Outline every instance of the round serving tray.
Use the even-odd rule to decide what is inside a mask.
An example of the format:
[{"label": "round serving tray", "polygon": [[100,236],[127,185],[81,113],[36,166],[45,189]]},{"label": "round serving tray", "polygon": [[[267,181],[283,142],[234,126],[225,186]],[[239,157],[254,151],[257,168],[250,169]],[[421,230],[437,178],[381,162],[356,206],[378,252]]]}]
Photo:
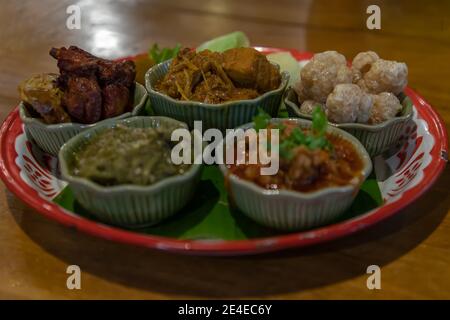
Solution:
[{"label": "round serving tray", "polygon": [[[306,231],[265,236],[253,236],[246,239],[236,240],[210,239],[187,239],[146,233],[139,230],[129,230],[104,224],[94,220],[88,215],[80,215],[57,204],[54,200],[66,186],[65,182],[59,179],[55,174],[58,166],[56,158],[38,151],[26,137],[17,107],[12,111],[5,120],[0,129],[0,176],[9,190],[35,210],[47,217],[86,233],[114,241],[161,250],[183,253],[215,255],[233,255],[261,253],[295,247],[303,247],[331,240],[360,231],[394,214],[411,203],[427,191],[443,170],[447,161],[447,136],[443,121],[432,107],[420,96],[408,87],[405,92],[414,103],[414,115],[403,135],[402,141],[388,153],[373,160],[375,174],[381,197],[382,205],[363,213],[348,218],[332,224]],[[260,47],[255,47],[264,53],[290,51],[302,66],[313,55],[292,50]]]}]

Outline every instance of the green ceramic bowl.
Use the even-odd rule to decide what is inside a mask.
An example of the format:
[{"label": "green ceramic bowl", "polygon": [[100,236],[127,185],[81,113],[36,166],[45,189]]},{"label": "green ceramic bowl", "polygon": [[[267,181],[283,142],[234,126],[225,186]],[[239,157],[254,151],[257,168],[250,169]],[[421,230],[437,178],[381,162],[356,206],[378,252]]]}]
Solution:
[{"label": "green ceramic bowl", "polygon": [[155,84],[165,76],[171,64],[170,60],[154,66],[146,72],[145,78],[151,106],[156,115],[160,115],[170,117],[187,123],[192,129],[195,120],[202,120],[202,129],[216,128],[224,131],[228,128],[234,128],[251,121],[254,116],[258,113],[258,108],[262,108],[267,113],[273,116],[277,115],[284,91],[289,81],[289,75],[286,71],[281,73],[281,85],[275,90],[270,91],[254,99],[232,101],[220,104],[209,104],[192,101],[181,101],[172,98],[155,90]]},{"label": "green ceramic bowl", "polygon": [[[235,175],[229,173],[227,166],[222,164],[220,168],[225,177],[228,177],[229,193],[233,203],[245,214],[258,223],[272,228],[289,231],[307,229],[323,225],[332,221],[350,207],[362,183],[368,176],[372,169],[372,163],[369,154],[357,139],[343,130],[329,126],[327,130],[330,134],[339,136],[352,144],[363,162],[363,168],[361,172],[361,179],[355,179],[354,183],[345,186],[325,188],[317,191],[308,193],[286,190],[267,190],[252,182],[242,179]],[[279,123],[286,120],[292,121],[302,128],[310,128],[312,123],[303,119],[277,119],[273,118],[271,123]],[[252,123],[241,127],[245,129],[253,127]],[[226,145],[230,138],[225,138]]]},{"label": "green ceramic bowl", "polygon": [[147,97],[147,93],[145,87],[138,83],[136,83],[134,95],[134,103],[133,110],[113,118],[107,119],[91,124],[70,123],[52,124],[45,124],[38,118],[32,117],[23,103],[22,101],[19,106],[19,111],[20,117],[24,125],[26,134],[29,139],[33,141],[44,151],[52,155],[57,155],[62,145],[71,138],[77,134],[85,130],[96,126],[106,121],[113,119],[121,119],[142,114],[144,110]]},{"label": "green ceramic bowl", "polygon": [[[201,165],[193,165],[185,174],[169,177],[149,186],[128,185],[102,186],[85,178],[75,176],[71,174],[71,170],[75,154],[88,141],[101,132],[120,124],[132,127],[157,127],[164,123],[170,123],[187,129],[186,124],[164,117],[132,117],[127,119],[115,120],[110,120],[82,132],[71,139],[62,147],[59,153],[59,162],[63,179],[67,181],[78,202],[100,220],[111,224],[129,227],[138,227],[152,225],[174,214],[187,204],[194,193],[201,174]],[[201,139],[198,135],[195,139],[199,139],[201,144]]]},{"label": "green ceramic bowl", "polygon": [[[406,127],[408,122],[412,119],[413,111],[411,100],[403,94],[399,97],[403,107],[401,114],[398,116],[382,123],[375,125],[356,123],[346,123],[336,124],[330,122],[330,125],[346,131],[356,137],[363,145],[372,157],[380,154],[386,151],[391,147],[396,144]],[[311,120],[311,116],[300,112],[296,92],[291,88],[286,91],[284,101],[290,117],[296,117]]]}]

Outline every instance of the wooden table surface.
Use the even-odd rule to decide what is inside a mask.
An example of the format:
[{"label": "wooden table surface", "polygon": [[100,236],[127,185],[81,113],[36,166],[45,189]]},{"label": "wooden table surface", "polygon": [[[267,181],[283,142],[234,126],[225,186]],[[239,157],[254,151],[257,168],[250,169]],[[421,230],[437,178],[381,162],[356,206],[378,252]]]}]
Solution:
[{"label": "wooden table surface", "polygon": [[[450,171],[448,167],[441,178],[423,197],[394,217],[354,236],[311,248],[253,257],[215,258],[175,255],[113,243],[86,235],[62,226],[41,216],[26,206],[1,184],[0,189],[0,298],[84,298],[143,298],[147,299],[190,298],[271,298],[292,299],[367,298],[371,299],[450,298],[450,238],[449,193]],[[408,63],[410,86],[418,91],[437,109],[449,128],[450,120],[450,34],[450,1],[338,1],[202,0],[106,1],[80,0],[82,30],[69,30],[65,27],[67,6],[77,2],[63,1],[0,1],[0,117],[2,121],[18,103],[17,84],[24,78],[34,73],[56,70],[55,63],[48,55],[49,47],[75,44],[104,57],[112,58],[146,51],[150,44],[173,45],[178,42],[188,46],[194,46],[212,37],[236,30],[246,31],[254,45],[294,48],[317,52],[331,49],[338,50],[350,58],[360,51],[375,50],[383,57]],[[377,32],[366,29],[366,7],[374,2],[381,7],[382,29]],[[66,267],[72,264],[80,265],[82,272],[82,290],[66,289]],[[369,291],[366,286],[366,267],[373,264],[381,266],[381,290]]]}]

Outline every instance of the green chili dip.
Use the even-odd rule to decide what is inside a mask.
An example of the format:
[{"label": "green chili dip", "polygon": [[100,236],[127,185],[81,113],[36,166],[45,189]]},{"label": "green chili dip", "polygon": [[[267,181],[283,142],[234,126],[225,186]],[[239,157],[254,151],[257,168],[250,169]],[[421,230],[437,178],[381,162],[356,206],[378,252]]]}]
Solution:
[{"label": "green chili dip", "polygon": [[161,125],[157,128],[137,128],[118,125],[98,134],[85,144],[75,156],[72,169],[74,175],[86,178],[101,185],[110,186],[126,184],[139,185],[151,185],[167,177],[184,174],[190,168],[190,164],[174,165],[171,160],[171,149],[177,142],[171,141],[170,137],[174,127]]}]

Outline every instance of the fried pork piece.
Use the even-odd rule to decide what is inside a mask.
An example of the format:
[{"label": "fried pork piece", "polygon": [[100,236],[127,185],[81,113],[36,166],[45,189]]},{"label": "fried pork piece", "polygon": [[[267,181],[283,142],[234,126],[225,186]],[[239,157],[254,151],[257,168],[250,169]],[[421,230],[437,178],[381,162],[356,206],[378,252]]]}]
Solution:
[{"label": "fried pork piece", "polygon": [[373,103],[368,121],[369,124],[378,124],[395,117],[402,110],[402,106],[399,100],[393,93],[384,92],[377,95],[372,95]]},{"label": "fried pork piece", "polygon": [[44,123],[49,124],[61,123],[66,122],[70,122],[71,120],[69,116],[62,107],[61,102],[64,93],[58,88],[56,82],[58,75],[54,74],[39,74],[28,79],[22,82],[19,87],[19,92],[22,100],[40,115]]},{"label": "fried pork piece", "polygon": [[355,84],[338,84],[333,91],[328,97],[326,103],[327,115],[330,122],[337,123],[351,123],[356,122],[365,123],[368,121],[373,102],[371,96],[363,91]]},{"label": "fried pork piece", "polygon": [[70,46],[68,49],[64,48],[52,48],[50,52],[51,56],[58,60],[58,67],[62,76],[62,84],[66,83],[69,76],[77,75],[86,77],[97,76],[101,84],[104,85],[115,83],[121,84],[128,87],[134,83],[136,72],[134,61],[123,61],[121,62],[108,60],[97,57],[75,46]]},{"label": "fried pork piece", "polygon": [[321,103],[325,103],[329,94],[333,91],[334,87],[338,84],[348,83],[352,83],[352,73],[346,62],[345,57],[341,54],[335,51],[327,51],[321,53],[315,54],[313,58],[305,65],[301,71],[301,76],[300,83],[296,87],[297,92],[302,101],[309,100],[313,100]]},{"label": "fried pork piece", "polygon": [[70,77],[67,83],[67,89],[63,98],[63,103],[71,117],[78,122],[83,123],[93,123],[99,121],[102,115],[102,95],[101,90],[95,78],[77,77]]},{"label": "fried pork piece", "polygon": [[129,61],[118,62],[100,59],[98,61],[99,70],[98,71],[98,78],[101,85],[115,84],[119,84],[128,87],[132,86],[134,83],[136,75],[136,69],[135,65],[133,61]]},{"label": "fried pork piece", "polygon": [[127,87],[123,85],[119,84],[110,84],[105,87],[102,90],[103,107],[103,111],[102,118],[109,118],[117,116],[124,113],[129,100],[130,93]]},{"label": "fried pork piece", "polygon": [[280,85],[281,77],[279,71],[275,66],[271,64],[263,54],[252,48],[236,48],[227,50],[223,54],[224,59],[223,66],[225,71],[230,78],[237,84],[242,87],[256,89],[261,93],[276,89]]},{"label": "fried pork piece", "polygon": [[92,123],[98,121],[102,118],[106,118],[113,117],[125,112],[131,96],[130,91],[134,86],[134,82],[136,74],[135,62],[129,61],[117,62],[99,58],[75,46],[71,46],[68,48],[52,48],[49,54],[58,60],[58,67],[60,71],[60,75],[58,79],[58,84],[64,92],[63,102],[69,114],[77,121],[81,123]]},{"label": "fried pork piece", "polygon": [[59,48],[52,48],[50,51],[50,55],[56,59],[57,59],[57,65],[59,69],[61,74],[67,74],[76,75],[89,77],[95,75],[98,69],[98,58],[83,50],[75,46],[70,46],[67,50],[65,47]]}]

